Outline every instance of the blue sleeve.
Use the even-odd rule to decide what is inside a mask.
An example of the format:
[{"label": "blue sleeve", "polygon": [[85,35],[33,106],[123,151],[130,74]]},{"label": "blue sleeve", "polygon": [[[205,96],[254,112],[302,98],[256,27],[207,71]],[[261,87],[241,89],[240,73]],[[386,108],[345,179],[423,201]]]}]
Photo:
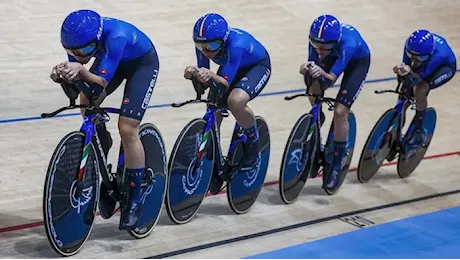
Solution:
[{"label": "blue sleeve", "polygon": [[127,39],[124,37],[116,37],[108,40],[105,45],[106,50],[103,56],[99,65],[98,69],[95,74],[103,78],[108,82],[112,79],[122,58],[125,47],[127,43]]},{"label": "blue sleeve", "polygon": [[238,70],[240,66],[244,51],[243,48],[233,48],[231,51],[231,56],[227,63],[223,65],[219,76],[221,76],[226,79],[229,84],[231,84],[235,77]]},{"label": "blue sleeve", "polygon": [[317,62],[318,60],[318,55],[316,51],[311,44],[312,43],[309,43],[308,60],[308,61],[312,61]]},{"label": "blue sleeve", "polygon": [[340,50],[339,54],[338,52],[338,57],[336,61],[332,67],[330,71],[332,73],[338,78],[343,72],[351,59],[354,53],[355,49],[350,47],[348,47]]},{"label": "blue sleeve", "polygon": [[195,48],[196,55],[197,59],[197,64],[198,68],[200,68],[204,67],[208,69],[210,68],[210,60],[203,55],[198,49],[199,48]]}]

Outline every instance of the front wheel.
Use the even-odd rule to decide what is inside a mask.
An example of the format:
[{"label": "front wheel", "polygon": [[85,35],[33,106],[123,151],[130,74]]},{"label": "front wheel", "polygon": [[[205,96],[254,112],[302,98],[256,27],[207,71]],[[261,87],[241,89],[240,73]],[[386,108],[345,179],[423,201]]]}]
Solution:
[{"label": "front wheel", "polygon": [[377,172],[390,152],[393,144],[396,140],[398,131],[399,121],[400,117],[397,117],[398,111],[393,108],[386,111],[375,124],[363,148],[359,161],[357,172],[357,178],[362,183],[367,183]]},{"label": "front wheel", "polygon": [[208,190],[213,169],[215,152],[214,153],[215,146],[214,142],[215,138],[212,130],[206,131],[207,122],[203,119],[197,118],[187,124],[179,135],[173,148],[169,161],[169,186],[167,190],[166,201],[166,206],[168,215],[173,222],[177,224],[184,224],[190,221],[197,212]]},{"label": "front wheel", "polygon": [[[99,197],[99,172],[98,161],[95,149],[92,142],[85,145],[85,135],[81,132],[71,132],[64,137],[57,146],[53,154],[49,164],[46,176],[43,200],[43,211],[44,225],[47,237],[53,249],[59,254],[63,256],[71,256],[77,253],[81,249],[88,238],[92,229],[97,209],[97,204]],[[78,181],[78,177],[80,170],[83,175],[82,179]],[[80,169],[80,165],[82,161],[86,161],[84,167]]]},{"label": "front wheel", "polygon": [[294,125],[288,138],[283,154],[279,179],[279,191],[282,201],[287,204],[295,202],[303,189],[314,163],[316,152],[318,137],[317,124],[312,123],[313,116],[309,113],[301,116]]}]

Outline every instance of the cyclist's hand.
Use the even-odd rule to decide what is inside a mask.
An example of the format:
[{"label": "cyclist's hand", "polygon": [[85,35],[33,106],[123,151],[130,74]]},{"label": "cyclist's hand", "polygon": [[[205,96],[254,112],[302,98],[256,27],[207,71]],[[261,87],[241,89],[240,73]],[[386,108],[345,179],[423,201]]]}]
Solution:
[{"label": "cyclist's hand", "polygon": [[63,70],[63,74],[66,80],[70,82],[74,81],[79,79],[79,75],[81,70],[85,68],[83,66],[81,63],[75,62],[67,62]]},{"label": "cyclist's hand", "polygon": [[306,76],[307,74],[311,74],[311,69],[312,65],[316,64],[315,63],[314,61],[310,61],[306,63],[304,63],[300,66],[299,73]]},{"label": "cyclist's hand", "polygon": [[193,75],[194,71],[195,72],[199,70],[195,67],[197,66],[187,66],[185,69],[184,73],[184,77],[187,79],[191,79]]},{"label": "cyclist's hand", "polygon": [[66,63],[60,63],[52,68],[52,73],[51,71],[50,77],[53,81],[57,83],[61,83],[64,82],[64,78],[62,76],[62,72],[64,68],[65,64]]},{"label": "cyclist's hand", "polygon": [[312,78],[317,78],[319,77],[325,73],[323,69],[318,65],[316,64],[312,64],[310,67],[310,74],[314,77]]},{"label": "cyclist's hand", "polygon": [[405,64],[400,64],[393,67],[394,74],[395,73],[399,76],[405,76],[411,72],[411,67]]},{"label": "cyclist's hand", "polygon": [[208,83],[209,80],[211,80],[212,76],[214,73],[210,70],[206,68],[199,68],[197,76],[199,81],[203,83]]}]

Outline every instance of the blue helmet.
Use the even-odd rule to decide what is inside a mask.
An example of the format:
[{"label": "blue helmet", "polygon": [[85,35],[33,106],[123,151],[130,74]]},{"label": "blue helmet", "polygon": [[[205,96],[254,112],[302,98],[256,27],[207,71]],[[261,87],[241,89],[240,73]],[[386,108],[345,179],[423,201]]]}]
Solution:
[{"label": "blue helmet", "polygon": [[309,37],[311,41],[319,43],[336,43],[340,41],[342,33],[342,27],[338,19],[331,15],[322,15],[314,20],[310,28],[310,32]]},{"label": "blue helmet", "polygon": [[407,52],[408,52],[413,55],[420,56],[429,56],[434,52],[435,46],[435,40],[432,34],[427,30],[422,29],[416,31],[412,33],[406,41],[405,45]]},{"label": "blue helmet", "polygon": [[193,40],[196,42],[210,42],[218,40],[225,42],[228,37],[230,29],[226,20],[220,15],[216,13],[209,13],[199,18],[196,22],[194,26],[193,33]]},{"label": "blue helmet", "polygon": [[97,12],[90,10],[78,10],[69,14],[65,19],[62,24],[61,29],[61,42],[64,48],[69,49],[76,49],[84,47],[92,43],[98,43],[101,38],[102,34],[103,24],[101,17]]}]

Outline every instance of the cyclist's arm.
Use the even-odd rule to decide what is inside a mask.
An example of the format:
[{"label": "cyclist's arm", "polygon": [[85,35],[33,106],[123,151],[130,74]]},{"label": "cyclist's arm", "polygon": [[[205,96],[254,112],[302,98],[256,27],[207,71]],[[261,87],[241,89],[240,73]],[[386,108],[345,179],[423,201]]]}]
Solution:
[{"label": "cyclist's arm", "polygon": [[216,74],[213,75],[213,80],[217,82],[216,83],[225,85],[228,88],[234,79],[239,68],[242,60],[244,50],[241,48],[233,48],[232,51],[231,56],[227,63],[223,65],[223,67],[220,73],[220,75]]},{"label": "cyclist's arm", "polygon": [[96,74],[92,73],[85,69],[81,72],[82,79],[88,83],[92,84],[96,84],[101,86],[106,87],[114,75],[117,68],[121,60],[125,46],[126,46],[127,42],[126,38],[122,37],[117,37],[107,41],[105,48],[106,49],[104,56],[103,56],[98,68]]},{"label": "cyclist's arm", "polygon": [[68,59],[68,61],[71,62],[78,62],[74,57],[68,54],[67,53]]},{"label": "cyclist's arm", "polygon": [[203,55],[198,49],[199,48],[195,48],[196,55],[197,61],[197,67],[200,68],[204,68],[202,67],[209,69],[210,67],[210,60]]},{"label": "cyclist's arm", "polygon": [[329,73],[325,73],[327,74],[323,76],[325,76],[333,82],[335,82],[340,75],[342,74],[352,57],[354,53],[354,48],[353,48],[347,47],[349,48],[345,48],[341,49],[337,59],[331,69]]},{"label": "cyclist's arm", "polygon": [[[437,57],[432,57],[432,58],[425,68],[421,71],[418,73],[416,73],[416,77],[420,78],[421,80],[428,81],[425,79],[432,75],[438,67],[442,65],[442,59]],[[414,71],[413,74],[415,73]]]},{"label": "cyclist's arm", "polygon": [[308,57],[308,61],[312,61],[317,62],[319,59],[318,55],[316,51],[311,44],[310,42],[309,44]]},{"label": "cyclist's arm", "polygon": [[409,66],[411,65],[411,61],[409,57],[407,56],[406,52],[406,48],[404,47],[403,53],[403,57],[402,61],[404,65],[405,64]]}]

